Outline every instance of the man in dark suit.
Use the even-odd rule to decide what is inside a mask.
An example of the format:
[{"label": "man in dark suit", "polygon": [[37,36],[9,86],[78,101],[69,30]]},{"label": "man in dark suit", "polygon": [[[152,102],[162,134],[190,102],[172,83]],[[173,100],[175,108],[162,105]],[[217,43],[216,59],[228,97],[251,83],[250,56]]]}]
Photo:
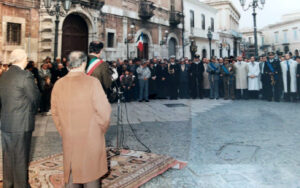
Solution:
[{"label": "man in dark suit", "polygon": [[187,64],[185,64],[185,60],[183,59],[180,60],[180,64],[179,81],[179,97],[183,99],[185,99],[189,98],[189,68]]},{"label": "man in dark suit", "polygon": [[192,88],[191,89],[191,96],[194,100],[195,99],[198,97],[200,97],[201,100],[204,96],[203,89],[203,75],[204,69],[203,62],[200,61],[200,55],[196,54],[194,58],[193,64],[192,62],[190,69],[191,83]]},{"label": "man in dark suit", "polygon": [[3,187],[6,188],[10,187],[23,188],[29,187],[28,180],[28,167],[32,133],[35,123],[35,115],[37,111],[39,98],[40,93],[36,84],[35,84],[33,75],[29,72],[24,70],[27,65],[27,56],[24,50],[17,49],[12,52],[10,56],[10,61],[12,64],[8,71],[3,74],[0,79],[0,96],[1,118],[1,132],[3,159]]}]

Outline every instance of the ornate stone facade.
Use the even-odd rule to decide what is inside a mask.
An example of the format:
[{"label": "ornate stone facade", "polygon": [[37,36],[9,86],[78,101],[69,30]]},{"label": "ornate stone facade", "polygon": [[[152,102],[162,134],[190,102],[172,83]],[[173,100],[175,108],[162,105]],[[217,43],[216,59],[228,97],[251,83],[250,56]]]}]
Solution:
[{"label": "ornate stone facade", "polygon": [[[102,8],[91,6],[96,0],[79,0],[72,4],[70,9],[65,15],[59,17],[58,34],[58,48],[57,53],[58,57],[64,56],[68,50],[64,48],[72,47],[69,50],[74,50],[76,46],[85,45],[94,40],[101,40],[106,44],[103,53],[104,60],[115,60],[119,58],[123,59],[141,56],[137,49],[137,41],[142,32],[144,36],[147,50],[146,54],[142,54],[143,57],[151,58],[155,56],[168,57],[175,54],[178,58],[182,56],[182,26],[181,22],[182,0],[102,0],[96,1],[105,4]],[[53,57],[54,52],[55,30],[55,23],[56,17],[50,15],[44,5],[44,0],[28,0],[20,1],[12,0],[8,1],[0,0],[1,21],[0,42],[1,44],[0,49],[1,57],[6,58],[12,49],[17,48],[23,48],[27,50],[31,59],[40,63],[48,56]],[[6,44],[6,22],[21,23],[21,44],[11,46]],[[74,22],[69,22],[71,16],[81,19],[87,32],[86,34],[80,31],[76,31],[76,28],[71,26]],[[67,28],[72,28],[72,38],[65,33]],[[130,36],[132,23],[135,25],[134,36]],[[149,11],[150,17],[146,19],[142,16]],[[144,4],[146,1],[146,9],[140,9]],[[87,47],[82,47],[82,49],[87,52]],[[166,31],[169,31],[166,37]]]}]

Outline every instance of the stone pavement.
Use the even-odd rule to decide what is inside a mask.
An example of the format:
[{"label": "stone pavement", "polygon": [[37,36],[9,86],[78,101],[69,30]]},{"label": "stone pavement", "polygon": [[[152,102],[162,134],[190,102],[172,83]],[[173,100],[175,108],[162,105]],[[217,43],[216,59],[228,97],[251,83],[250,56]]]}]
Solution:
[{"label": "stone pavement", "polygon": [[[221,188],[242,188],[246,187],[279,188],[300,188],[300,115],[300,103],[273,103],[261,101],[235,101],[213,100],[180,100],[174,101],[158,100],[147,103],[127,103],[127,109],[129,116],[129,121],[140,139],[155,153],[170,155],[177,159],[189,162],[184,170],[171,170],[145,184],[143,188],[182,188],[186,187]],[[50,116],[38,116],[33,140],[32,157],[36,159],[61,152],[61,141]],[[125,106],[123,103],[123,120],[125,136],[124,144],[132,149],[145,150],[135,139],[127,123]],[[114,145],[116,137],[116,126],[111,126],[106,136],[108,145]],[[113,105],[112,125],[116,125],[116,105]],[[171,108],[166,105],[178,104]]]}]

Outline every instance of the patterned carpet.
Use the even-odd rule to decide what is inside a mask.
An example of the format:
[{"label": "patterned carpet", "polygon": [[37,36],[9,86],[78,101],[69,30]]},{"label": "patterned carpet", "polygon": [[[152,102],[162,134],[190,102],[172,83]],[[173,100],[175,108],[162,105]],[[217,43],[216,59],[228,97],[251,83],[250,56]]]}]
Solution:
[{"label": "patterned carpet", "polygon": [[[187,163],[180,162],[170,157],[151,153],[147,153],[139,151],[127,150],[123,150],[120,156],[112,156],[112,153],[108,152],[109,164],[109,173],[103,178],[102,183],[102,187],[117,188],[133,188],[138,187],[144,184],[153,178],[163,173],[172,167],[175,168],[181,169],[185,167]],[[58,188],[63,187],[63,158],[62,154],[58,154],[31,163],[29,168],[29,172],[30,184],[32,188]],[[1,175],[0,179],[2,179]]]}]

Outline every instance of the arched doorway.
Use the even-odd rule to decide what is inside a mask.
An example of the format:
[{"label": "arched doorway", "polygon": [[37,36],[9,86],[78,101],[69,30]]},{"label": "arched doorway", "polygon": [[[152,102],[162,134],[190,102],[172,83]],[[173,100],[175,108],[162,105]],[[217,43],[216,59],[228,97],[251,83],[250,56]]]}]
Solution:
[{"label": "arched doorway", "polygon": [[172,37],[169,41],[169,51],[168,49],[169,53],[169,58],[171,56],[175,56],[176,58],[176,49],[177,43],[176,39]]},{"label": "arched doorway", "polygon": [[81,16],[73,14],[69,14],[64,21],[62,31],[62,57],[66,57],[73,51],[82,51],[86,53],[88,52],[88,27],[85,21]]},{"label": "arched doorway", "polygon": [[203,49],[202,52],[202,58],[207,58],[207,53],[206,49]]},{"label": "arched doorway", "polygon": [[[144,59],[148,60],[149,58],[149,39],[148,35],[147,35],[143,33],[143,49],[142,53],[137,47],[138,54],[138,58],[143,59]],[[140,36],[139,37],[140,39]]]}]

